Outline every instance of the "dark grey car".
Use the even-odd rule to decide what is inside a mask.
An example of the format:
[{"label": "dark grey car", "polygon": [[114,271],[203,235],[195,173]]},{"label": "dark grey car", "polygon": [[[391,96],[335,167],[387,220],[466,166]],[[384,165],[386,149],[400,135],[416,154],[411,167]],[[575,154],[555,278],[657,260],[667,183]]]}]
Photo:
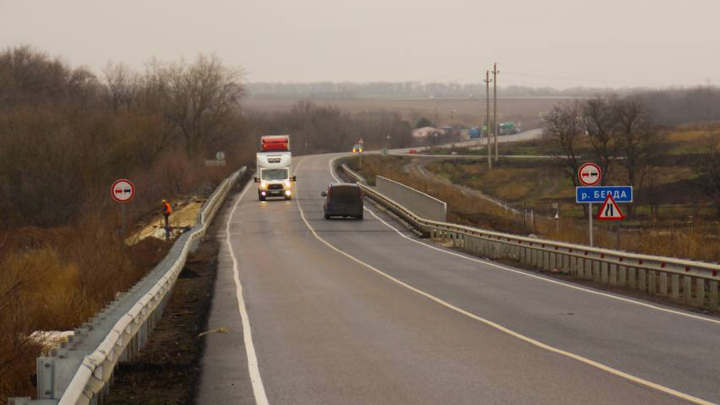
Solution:
[{"label": "dark grey car", "polygon": [[331,183],[326,191],[321,192],[321,196],[325,197],[324,210],[324,215],[325,219],[329,219],[334,216],[351,217],[363,220],[363,197],[361,188],[357,184],[351,183]]}]

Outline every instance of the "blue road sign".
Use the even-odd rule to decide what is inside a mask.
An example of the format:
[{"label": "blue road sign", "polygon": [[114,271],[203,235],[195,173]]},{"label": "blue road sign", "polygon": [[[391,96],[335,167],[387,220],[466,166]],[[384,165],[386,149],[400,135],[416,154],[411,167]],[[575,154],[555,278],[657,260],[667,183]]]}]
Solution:
[{"label": "blue road sign", "polygon": [[606,199],[608,195],[612,195],[615,202],[620,203],[629,203],[633,202],[633,186],[589,186],[585,187],[576,187],[576,203],[603,203]]}]

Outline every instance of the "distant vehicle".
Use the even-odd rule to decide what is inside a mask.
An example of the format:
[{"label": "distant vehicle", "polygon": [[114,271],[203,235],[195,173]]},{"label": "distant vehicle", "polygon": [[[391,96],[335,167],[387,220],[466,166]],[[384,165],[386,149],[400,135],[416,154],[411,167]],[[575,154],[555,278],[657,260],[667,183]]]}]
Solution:
[{"label": "distant vehicle", "polygon": [[331,183],[326,191],[321,192],[321,196],[326,198],[323,207],[324,215],[325,219],[329,219],[334,216],[351,217],[361,220],[363,219],[363,199],[361,187],[354,183]]},{"label": "distant vehicle", "polygon": [[410,149],[408,152],[408,154],[416,154],[419,152],[415,149]]},{"label": "distant vehicle", "polygon": [[293,193],[293,184],[297,179],[292,174],[290,143],[289,135],[270,135],[261,137],[261,152],[256,154],[256,165],[257,163],[255,182],[258,183],[258,200],[265,201],[267,197],[282,197],[289,201],[292,197]]},{"label": "distant vehicle", "polygon": [[499,124],[499,129],[498,134],[501,135],[509,135],[516,134],[520,132],[519,127],[513,122],[504,122]]},{"label": "distant vehicle", "polygon": [[364,148],[363,145],[359,144],[357,144],[353,146],[352,152],[355,153],[362,153],[364,152]]},{"label": "distant vehicle", "polygon": [[476,127],[471,127],[468,133],[469,134],[469,138],[473,139],[480,138],[482,134],[480,128]]},{"label": "distant vehicle", "polygon": [[262,136],[260,141],[261,143],[260,148],[261,152],[290,152],[290,139],[289,135],[265,135],[267,136]]}]

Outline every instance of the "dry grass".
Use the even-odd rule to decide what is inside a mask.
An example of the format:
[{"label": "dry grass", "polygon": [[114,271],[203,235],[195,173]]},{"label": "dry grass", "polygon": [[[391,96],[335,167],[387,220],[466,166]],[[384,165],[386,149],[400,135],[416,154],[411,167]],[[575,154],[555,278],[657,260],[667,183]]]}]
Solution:
[{"label": "dry grass", "polygon": [[48,247],[22,252],[14,252],[7,255],[2,262],[2,272],[0,272],[0,322],[3,326],[0,332],[0,395],[6,396],[12,393],[26,393],[32,390],[30,375],[34,373],[34,362],[31,360],[39,354],[42,348],[35,342],[29,340],[29,334],[36,330],[66,330],[91,314],[94,307],[80,287],[80,274],[76,265],[61,262],[57,251]]},{"label": "dry grass", "polygon": [[35,358],[44,350],[38,343],[29,339],[29,335],[35,331],[58,331],[71,330],[91,316],[119,292],[127,290],[162,258],[167,250],[168,245],[159,241],[144,241],[122,251],[119,235],[114,232],[112,224],[99,217],[92,216],[68,228],[46,230],[31,228],[17,230],[11,236],[5,235],[4,246],[13,249],[3,249],[0,258],[0,310],[0,370],[0,397],[35,394],[31,378],[35,371]]},{"label": "dry grass", "polygon": [[[47,229],[32,227],[19,228],[0,235],[0,340],[0,397],[17,396],[31,396],[35,394],[32,379],[35,372],[35,359],[44,349],[37,343],[28,338],[33,331],[72,330],[114,298],[118,292],[126,291],[164,257],[170,244],[150,238],[124,249],[118,230],[120,226],[120,211],[117,205],[107,206],[105,202],[94,202],[92,195],[86,205],[85,214],[71,225]],[[187,194],[203,183],[216,183],[225,176],[231,167],[206,169],[194,162],[179,158],[180,154],[170,154],[159,160],[150,172],[133,176],[138,192],[137,197],[128,207],[128,229],[137,219],[158,216],[160,199]]]},{"label": "dry grass", "polygon": [[668,141],[673,142],[696,142],[706,137],[709,132],[717,131],[720,127],[720,124],[714,123],[710,123],[706,124],[697,124],[682,126],[672,131],[668,134]]},{"label": "dry grass", "polygon": [[[523,235],[534,234],[544,238],[581,244],[588,244],[588,232],[586,214],[573,218],[564,217],[558,221],[536,212],[533,222],[519,214],[507,211],[496,205],[463,192],[457,187],[437,181],[417,178],[404,169],[407,162],[397,158],[369,157],[364,157],[362,174],[372,180],[377,175],[382,175],[427,193],[448,203],[449,221],[504,232]],[[614,224],[595,220],[594,229],[594,240],[596,246],[633,252],[710,261],[720,261],[720,226],[718,222],[699,219],[689,228],[685,222],[680,227],[677,221],[657,221],[646,223],[639,229],[618,231]],[[481,168],[472,175],[478,177],[477,181],[486,181],[498,187],[509,187],[508,179],[502,175],[494,176],[500,169],[493,169],[491,177],[483,177]],[[356,169],[358,161],[352,161],[350,165]],[[582,210],[574,204],[575,209]],[[467,172],[460,175],[467,176]]]}]

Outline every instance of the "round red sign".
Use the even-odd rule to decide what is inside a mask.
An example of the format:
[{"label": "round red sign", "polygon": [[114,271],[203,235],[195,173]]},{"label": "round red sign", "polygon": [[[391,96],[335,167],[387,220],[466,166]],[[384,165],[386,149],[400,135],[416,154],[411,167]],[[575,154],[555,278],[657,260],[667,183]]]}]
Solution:
[{"label": "round red sign", "polygon": [[114,200],[121,203],[127,203],[133,198],[134,194],[134,185],[129,180],[125,179],[117,179],[113,184],[111,188],[111,195]]},{"label": "round red sign", "polygon": [[599,183],[601,178],[601,172],[600,168],[597,164],[591,163],[585,163],[579,168],[578,175],[579,180],[583,185],[587,186],[591,186],[595,185]]}]

